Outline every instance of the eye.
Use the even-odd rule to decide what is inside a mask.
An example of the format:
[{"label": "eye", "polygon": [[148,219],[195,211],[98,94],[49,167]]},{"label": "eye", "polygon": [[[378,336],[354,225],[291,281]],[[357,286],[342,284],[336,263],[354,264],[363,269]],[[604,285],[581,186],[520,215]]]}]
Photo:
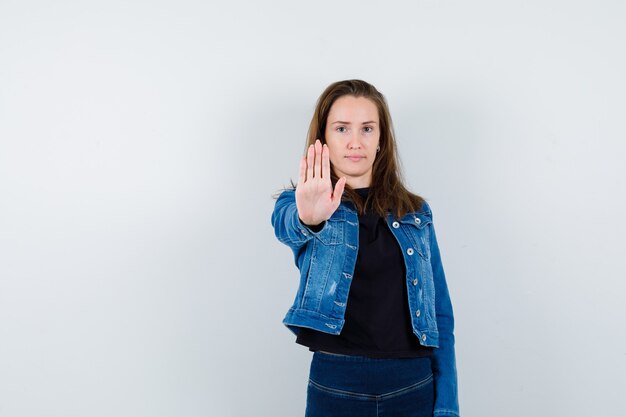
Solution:
[{"label": "eye", "polygon": [[364,129],[366,132],[367,133],[371,133],[373,131],[373,127],[369,126],[365,126]]},{"label": "eye", "polygon": [[346,128],[344,126],[340,126],[336,128],[337,131],[341,133],[344,133]]}]

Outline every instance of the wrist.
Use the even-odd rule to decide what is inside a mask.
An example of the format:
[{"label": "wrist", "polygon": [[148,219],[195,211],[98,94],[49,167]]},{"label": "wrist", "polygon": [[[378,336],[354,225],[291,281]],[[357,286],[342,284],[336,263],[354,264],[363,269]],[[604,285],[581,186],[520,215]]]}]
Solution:
[{"label": "wrist", "polygon": [[326,221],[317,222],[319,223],[311,222],[306,222],[299,217],[298,218],[301,223],[302,224],[310,229],[315,232],[316,232],[322,229],[325,222]]}]

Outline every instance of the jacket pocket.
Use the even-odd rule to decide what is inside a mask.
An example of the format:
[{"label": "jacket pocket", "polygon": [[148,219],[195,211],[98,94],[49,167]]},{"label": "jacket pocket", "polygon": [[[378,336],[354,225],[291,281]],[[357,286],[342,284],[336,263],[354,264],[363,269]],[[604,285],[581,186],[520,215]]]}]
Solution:
[{"label": "jacket pocket", "polygon": [[414,215],[407,215],[401,221],[409,237],[410,241],[414,248],[424,260],[429,261],[431,256],[430,245],[430,228],[427,226],[432,223],[431,217]]},{"label": "jacket pocket", "polygon": [[339,245],[344,243],[344,230],[345,216],[343,212],[335,212],[331,218],[327,220],[322,230],[318,232],[316,236],[322,244],[327,245]]}]

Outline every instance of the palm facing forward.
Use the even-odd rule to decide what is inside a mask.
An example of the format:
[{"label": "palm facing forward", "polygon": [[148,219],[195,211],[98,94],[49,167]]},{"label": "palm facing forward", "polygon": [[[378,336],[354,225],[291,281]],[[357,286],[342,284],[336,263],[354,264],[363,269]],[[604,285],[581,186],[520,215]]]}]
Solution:
[{"label": "palm facing forward", "polygon": [[318,138],[314,145],[310,145],[306,156],[301,157],[300,164],[299,177],[295,192],[296,204],[300,219],[305,225],[317,225],[330,218],[340,204],[346,181],[345,176],[338,180],[333,191],[330,170],[329,150],[327,145],[322,145]]}]

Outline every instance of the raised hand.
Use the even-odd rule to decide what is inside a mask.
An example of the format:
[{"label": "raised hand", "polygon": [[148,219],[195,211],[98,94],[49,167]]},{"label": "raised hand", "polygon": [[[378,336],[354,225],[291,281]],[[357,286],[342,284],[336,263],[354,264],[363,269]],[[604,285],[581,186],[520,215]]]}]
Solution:
[{"label": "raised hand", "polygon": [[345,187],[346,177],[342,177],[337,182],[333,191],[330,170],[329,150],[326,144],[322,145],[318,138],[314,145],[310,145],[306,155],[301,158],[300,163],[299,178],[295,193],[297,210],[301,221],[307,225],[316,225],[330,218],[341,202],[341,197]]}]

